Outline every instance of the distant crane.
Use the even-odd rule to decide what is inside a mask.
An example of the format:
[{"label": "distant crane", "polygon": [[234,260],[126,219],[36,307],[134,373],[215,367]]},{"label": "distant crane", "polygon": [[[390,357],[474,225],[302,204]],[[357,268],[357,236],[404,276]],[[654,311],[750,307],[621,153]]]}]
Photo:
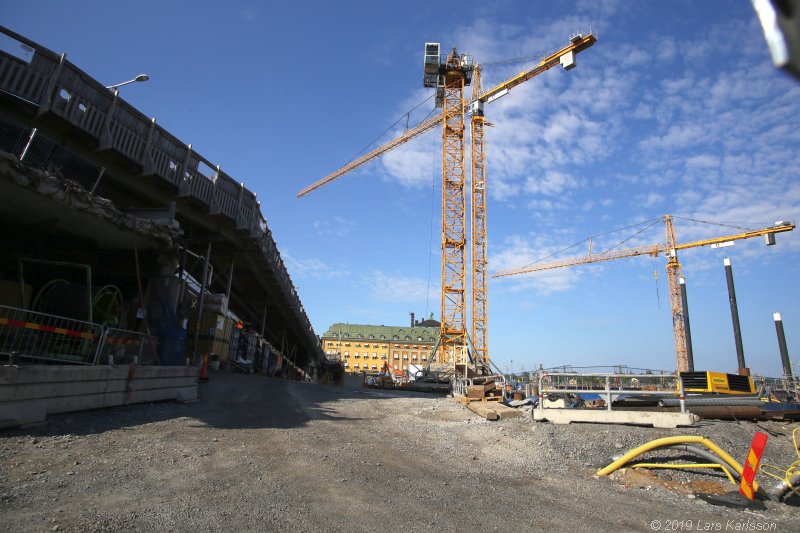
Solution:
[{"label": "distant crane", "polygon": [[519,268],[500,271],[493,274],[492,278],[504,277],[559,268],[649,254],[654,257],[663,252],[668,260],[666,268],[670,296],[676,357],[676,367],[678,372],[690,370],[687,354],[687,342],[684,318],[684,310],[680,291],[681,267],[677,257],[677,251],[691,248],[728,243],[733,241],[761,236],[765,236],[767,245],[775,245],[774,234],[795,230],[795,225],[787,222],[777,222],[772,227],[686,243],[677,243],[671,215],[664,215],[663,219],[666,226],[666,244],[655,244],[594,254],[590,250],[587,256],[564,259],[545,263],[536,263]]},{"label": "distant crane", "polygon": [[[484,92],[480,90],[481,69],[468,54],[458,54],[455,48],[445,57],[440,52],[440,43],[425,43],[423,85],[436,90],[436,107],[442,107],[441,114],[430,118],[396,138],[362,156],[298,192],[297,196],[302,197],[437,126],[442,124],[442,215],[441,314],[439,363],[452,364],[453,368],[463,367],[466,374],[470,361],[466,317],[467,268],[466,247],[466,196],[465,112],[469,111],[471,118],[472,155],[471,160],[471,181],[472,291],[472,345],[474,349],[473,365],[478,373],[489,374],[487,292],[488,282],[486,254],[486,184],[484,118],[483,105],[507,94],[513,88],[559,64],[567,71],[575,66],[575,54],[593,45],[598,38],[591,32],[587,35],[575,34],[567,45],[544,58],[534,66]],[[472,97],[468,103],[464,98],[464,88],[473,83]]]}]

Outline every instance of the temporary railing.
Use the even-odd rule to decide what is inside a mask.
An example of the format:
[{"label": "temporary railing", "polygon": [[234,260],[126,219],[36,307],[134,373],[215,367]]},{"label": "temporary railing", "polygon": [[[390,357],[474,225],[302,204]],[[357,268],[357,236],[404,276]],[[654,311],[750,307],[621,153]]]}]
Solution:
[{"label": "temporary railing", "polygon": [[0,90],[38,107],[38,115],[52,114],[61,118],[89,138],[96,139],[98,148],[116,153],[140,165],[144,176],[156,177],[172,185],[179,195],[192,198],[212,215],[223,215],[232,221],[237,229],[246,231],[248,236],[268,241],[270,251],[275,250],[276,260],[272,264],[281,283],[282,292],[297,319],[303,323],[311,346],[317,344],[314,332],[284,265],[278,254],[254,193],[226,174],[219,167],[195,152],[191,146],[183,143],[121,98],[118,91],[110,90],[67,60],[65,54],[59,55],[1,26],[0,31],[19,44],[21,49],[14,54],[0,50]]},{"label": "temporary railing", "polygon": [[596,396],[604,401],[606,410],[611,411],[613,402],[621,397],[629,396],[644,397],[673,397],[678,394],[680,401],[681,412],[685,412],[685,394],[682,381],[677,374],[632,374],[612,373],[542,372],[538,376],[538,409],[545,409],[544,399],[556,395],[576,394],[584,398]]},{"label": "temporary railing", "polygon": [[88,322],[7,306],[0,306],[0,354],[13,358],[14,357],[83,364],[91,364],[95,362],[102,335],[102,326]]},{"label": "temporary railing", "polygon": [[107,327],[103,329],[102,337],[97,350],[95,360],[96,364],[137,364],[145,365],[158,363],[157,350],[157,341],[155,337],[143,333]]}]

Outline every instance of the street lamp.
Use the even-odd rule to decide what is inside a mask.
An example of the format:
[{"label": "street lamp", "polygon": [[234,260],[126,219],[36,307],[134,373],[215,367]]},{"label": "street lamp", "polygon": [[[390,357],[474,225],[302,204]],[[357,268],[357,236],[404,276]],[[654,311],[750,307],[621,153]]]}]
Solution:
[{"label": "street lamp", "polygon": [[137,82],[143,82],[149,80],[149,76],[146,74],[141,74],[130,80],[116,84],[108,86],[106,86],[106,89],[115,90],[122,86],[132,83]]}]

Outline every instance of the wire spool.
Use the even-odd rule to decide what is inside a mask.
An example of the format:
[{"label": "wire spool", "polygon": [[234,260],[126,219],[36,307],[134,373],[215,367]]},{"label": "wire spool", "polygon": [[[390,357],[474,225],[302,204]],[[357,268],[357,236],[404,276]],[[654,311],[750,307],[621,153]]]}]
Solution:
[{"label": "wire spool", "polygon": [[[45,284],[38,292],[31,307],[35,311],[42,313],[86,321],[89,319],[87,301],[88,297],[86,285],[70,283],[63,279],[54,279]],[[118,326],[121,322],[123,307],[123,297],[119,288],[114,285],[107,285],[100,287],[92,287],[92,322],[103,325]]]},{"label": "wire spool", "polygon": [[93,322],[104,325],[115,327],[120,325],[123,309],[123,297],[122,293],[118,287],[114,285],[105,285],[95,292],[92,305],[93,313]]},{"label": "wire spool", "polygon": [[51,294],[55,292],[61,293],[68,284],[70,283],[63,279],[57,278],[45,283],[32,300],[31,309],[38,312],[50,314],[59,314],[52,311],[57,311],[56,299]]}]

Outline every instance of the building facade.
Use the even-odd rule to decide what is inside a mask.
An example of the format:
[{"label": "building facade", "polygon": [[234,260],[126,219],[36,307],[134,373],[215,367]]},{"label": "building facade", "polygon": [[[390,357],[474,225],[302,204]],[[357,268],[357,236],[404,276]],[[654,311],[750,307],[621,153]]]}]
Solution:
[{"label": "building facade", "polygon": [[438,344],[439,332],[439,322],[430,319],[407,326],[384,326],[335,323],[324,333],[321,339],[323,350],[328,357],[339,356],[347,373],[380,372],[386,364],[394,374],[403,377],[413,376],[415,369],[426,366],[433,357]]}]

